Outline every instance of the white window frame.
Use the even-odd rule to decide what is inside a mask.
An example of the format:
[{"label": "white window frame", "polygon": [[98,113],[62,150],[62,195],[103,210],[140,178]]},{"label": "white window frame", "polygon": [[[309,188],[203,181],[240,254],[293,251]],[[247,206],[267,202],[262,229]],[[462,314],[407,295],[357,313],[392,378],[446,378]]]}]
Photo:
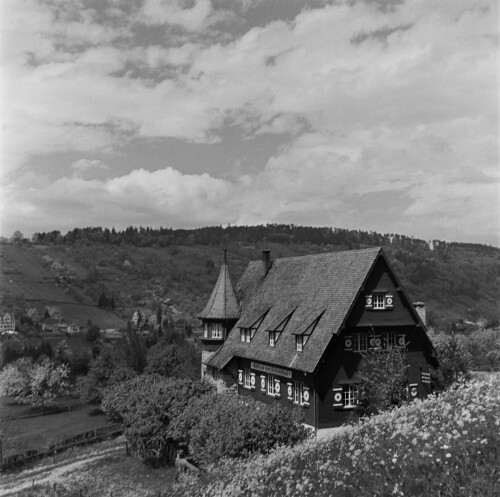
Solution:
[{"label": "white window frame", "polygon": [[252,334],[251,333],[251,329],[247,328],[240,328],[240,341],[243,342],[250,343],[251,341]]},{"label": "white window frame", "polygon": [[398,338],[396,332],[390,331],[392,332],[383,332],[381,333],[382,343],[382,348],[385,349],[395,348],[397,346],[397,342]]},{"label": "white window frame", "polygon": [[303,382],[295,381],[293,383],[293,403],[302,406],[304,405],[304,389],[305,385]]},{"label": "white window frame", "polygon": [[386,308],[385,293],[381,292],[374,292],[372,295],[372,301],[373,309],[376,310],[383,310]]},{"label": "white window frame", "polygon": [[267,395],[275,397],[274,396],[276,395],[275,386],[275,376],[273,375],[267,375],[267,380],[266,378],[267,384]]},{"label": "white window frame", "polygon": [[222,339],[223,337],[223,335],[221,323],[214,323],[212,327],[212,338],[215,339]]},{"label": "white window frame", "polygon": [[353,351],[356,352],[363,352],[368,350],[368,338],[367,333],[361,332],[357,333],[353,333]]},{"label": "white window frame", "polygon": [[243,376],[244,374],[244,388],[246,388],[250,389],[251,387],[251,378],[250,369],[244,369]]},{"label": "white window frame", "polygon": [[276,343],[277,339],[277,332],[275,331],[270,331],[269,334],[269,346],[274,347]]},{"label": "white window frame", "polygon": [[344,409],[352,409],[356,407],[358,403],[358,386],[354,384],[343,385],[343,404]]},{"label": "white window frame", "polygon": [[204,338],[208,338],[208,323],[204,322],[203,332],[204,334]]}]

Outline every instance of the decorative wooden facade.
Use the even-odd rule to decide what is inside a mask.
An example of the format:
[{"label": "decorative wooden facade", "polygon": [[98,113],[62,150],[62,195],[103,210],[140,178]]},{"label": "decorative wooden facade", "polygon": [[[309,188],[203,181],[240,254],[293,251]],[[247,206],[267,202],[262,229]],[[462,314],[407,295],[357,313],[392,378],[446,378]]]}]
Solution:
[{"label": "decorative wooden facade", "polygon": [[[237,287],[239,306],[224,262],[217,283],[203,312],[199,315],[207,331],[203,339],[203,374],[215,380],[220,387],[237,388],[239,394],[252,396],[266,403],[279,402],[304,409],[305,423],[316,429],[338,426],[346,421],[349,413],[356,403],[357,385],[356,371],[363,352],[373,348],[404,347],[409,363],[409,395],[414,398],[424,396],[430,392],[429,365],[437,365],[434,350],[426,334],[425,326],[406,294],[381,248],[368,249],[270,260],[269,251],[264,251],[262,261],[250,262]],[[209,332],[209,325],[215,322],[221,323],[224,331],[215,338]],[[221,302],[232,302],[223,312]]]}]

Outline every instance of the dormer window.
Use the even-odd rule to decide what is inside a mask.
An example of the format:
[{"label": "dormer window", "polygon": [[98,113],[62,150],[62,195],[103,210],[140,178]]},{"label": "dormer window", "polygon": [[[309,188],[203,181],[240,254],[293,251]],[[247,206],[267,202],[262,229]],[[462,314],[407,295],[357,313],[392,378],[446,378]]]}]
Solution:
[{"label": "dormer window", "polygon": [[273,329],[268,329],[269,335],[269,346],[274,347],[279,339],[281,334],[285,328],[289,321],[294,311],[291,313],[284,319]]},{"label": "dormer window", "polygon": [[275,331],[270,331],[269,334],[269,345],[272,347],[274,347],[278,337],[276,336],[280,334],[279,333]]},{"label": "dormer window", "polygon": [[240,328],[240,338],[241,342],[246,342],[250,343],[251,342],[252,334],[251,329],[249,328]]},{"label": "dormer window", "polygon": [[302,351],[308,340],[310,335],[304,335],[296,335],[296,350],[300,352]]}]

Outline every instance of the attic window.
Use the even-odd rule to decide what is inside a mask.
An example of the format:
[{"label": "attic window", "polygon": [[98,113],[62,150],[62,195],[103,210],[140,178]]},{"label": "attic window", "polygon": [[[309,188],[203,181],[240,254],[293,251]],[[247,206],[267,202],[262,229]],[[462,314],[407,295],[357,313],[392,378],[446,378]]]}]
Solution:
[{"label": "attic window", "polygon": [[385,310],[393,308],[393,303],[394,299],[393,295],[388,293],[378,291],[380,292],[374,292],[365,296],[365,308],[375,310]]},{"label": "attic window", "polygon": [[288,323],[293,313],[293,311],[291,314],[287,316],[284,320],[280,322],[276,328],[272,330],[268,330],[269,332],[269,346],[274,347],[284,329]]},{"label": "attic window", "polygon": [[268,311],[262,315],[262,316],[249,327],[244,327],[240,328],[240,341],[250,343],[254,336],[257,330],[264,319]]},{"label": "attic window", "polygon": [[308,341],[310,337],[317,325],[323,314],[323,311],[313,322],[313,323],[306,328],[303,332],[299,334],[295,334],[296,344],[296,350],[300,352],[302,351]]}]

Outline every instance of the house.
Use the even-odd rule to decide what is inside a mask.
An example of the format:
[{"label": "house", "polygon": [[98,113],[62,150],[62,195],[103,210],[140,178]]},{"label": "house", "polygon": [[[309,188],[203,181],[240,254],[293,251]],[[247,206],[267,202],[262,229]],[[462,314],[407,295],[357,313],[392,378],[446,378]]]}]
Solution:
[{"label": "house", "polygon": [[370,249],[318,254],[272,260],[268,250],[264,251],[262,260],[250,262],[235,290],[230,279],[225,258],[218,279],[206,306],[198,316],[203,322],[202,353],[202,375],[216,383],[218,390],[230,389],[268,403],[278,402],[303,409],[305,423],[316,430],[342,425],[356,404],[358,383],[356,372],[363,353],[370,349],[405,348],[409,365],[409,393],[412,398],[423,397],[430,392],[430,366],[437,366],[434,350],[426,334],[425,324],[410,301],[381,248]]}]

